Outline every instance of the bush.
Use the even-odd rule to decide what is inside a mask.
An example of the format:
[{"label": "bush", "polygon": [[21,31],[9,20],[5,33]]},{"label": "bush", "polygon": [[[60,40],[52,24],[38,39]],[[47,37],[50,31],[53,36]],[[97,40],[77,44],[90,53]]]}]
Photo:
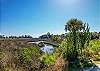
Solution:
[{"label": "bush", "polygon": [[54,53],[49,55],[48,53],[44,54],[42,57],[42,61],[44,64],[45,65],[53,65],[55,62],[56,58],[56,54]]},{"label": "bush", "polygon": [[30,47],[26,48],[22,48],[20,52],[21,55],[20,56],[24,62],[28,62],[31,61],[31,60],[39,57],[40,53],[39,51],[40,51],[38,47]]}]

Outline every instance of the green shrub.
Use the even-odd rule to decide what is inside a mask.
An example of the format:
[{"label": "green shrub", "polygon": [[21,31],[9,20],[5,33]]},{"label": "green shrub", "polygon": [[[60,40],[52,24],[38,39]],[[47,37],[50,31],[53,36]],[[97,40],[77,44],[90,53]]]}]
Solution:
[{"label": "green shrub", "polygon": [[23,48],[21,51],[21,55],[23,59],[23,60],[27,61],[31,58],[30,53],[31,55],[31,51],[27,48]]},{"label": "green shrub", "polygon": [[100,40],[91,40],[89,44],[90,47],[100,47]]},{"label": "green shrub", "polygon": [[89,51],[89,52],[93,52],[89,55],[93,57],[90,57],[94,60],[99,60],[100,58],[100,53],[99,55],[100,51],[100,40],[91,40],[88,47]]},{"label": "green shrub", "polygon": [[40,53],[39,51],[40,51],[38,47],[29,47],[25,48],[22,48],[20,52],[21,55],[20,55],[23,61],[25,62],[29,62],[31,60],[39,57]]},{"label": "green shrub", "polygon": [[56,58],[56,54],[55,53],[51,54],[46,54],[48,53],[44,54],[42,58],[42,63],[43,61],[44,65],[51,65],[55,63]]}]

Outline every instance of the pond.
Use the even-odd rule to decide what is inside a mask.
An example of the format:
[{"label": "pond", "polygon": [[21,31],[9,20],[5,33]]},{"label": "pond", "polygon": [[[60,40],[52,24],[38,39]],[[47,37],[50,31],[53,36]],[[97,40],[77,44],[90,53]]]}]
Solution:
[{"label": "pond", "polygon": [[[49,54],[53,52],[53,48],[54,50],[53,46],[45,44],[44,45],[40,50],[41,50],[45,53],[49,53]],[[34,44],[32,43],[39,44],[41,42],[45,42],[43,41],[40,41],[36,42],[28,42],[30,43]]]},{"label": "pond", "polygon": [[46,45],[40,49],[42,50],[42,51],[46,53],[50,53],[48,54],[52,53],[54,48],[52,47],[54,46]]}]

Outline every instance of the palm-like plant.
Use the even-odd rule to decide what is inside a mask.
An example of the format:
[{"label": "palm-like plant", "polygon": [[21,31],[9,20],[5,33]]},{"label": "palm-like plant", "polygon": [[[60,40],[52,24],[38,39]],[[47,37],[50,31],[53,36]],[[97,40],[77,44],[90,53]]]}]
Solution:
[{"label": "palm-like plant", "polygon": [[63,45],[66,46],[67,50],[66,49],[67,53],[67,57],[69,58],[69,62],[71,59],[72,61],[76,59],[77,61],[78,53],[83,51],[81,50],[84,49],[85,44],[87,44],[88,46],[89,40],[89,35],[90,37],[89,32],[89,28],[87,23],[87,26],[85,22],[85,25],[82,21],[75,18],[72,19],[71,19],[66,23],[65,27],[65,31],[69,31],[69,34],[66,38],[66,43],[69,45]]},{"label": "palm-like plant", "polygon": [[75,30],[76,31],[81,31],[83,27],[83,22],[82,21],[75,18],[72,19],[71,19],[66,23],[65,27],[65,31],[67,31],[67,30],[71,32],[71,31]]}]

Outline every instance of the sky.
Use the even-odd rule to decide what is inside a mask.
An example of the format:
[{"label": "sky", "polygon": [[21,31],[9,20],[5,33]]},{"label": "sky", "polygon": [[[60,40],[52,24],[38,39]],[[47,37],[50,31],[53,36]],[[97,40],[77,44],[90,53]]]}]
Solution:
[{"label": "sky", "polygon": [[7,36],[12,35],[27,35],[38,36],[46,33],[49,32],[53,34],[60,34],[65,33],[65,29],[64,31],[65,26],[64,26],[68,20],[72,18],[76,18],[81,20],[85,23],[86,22],[88,23],[90,27],[90,31],[95,31],[99,32],[100,30],[100,8],[100,0],[0,0],[0,34],[7,35]]}]

